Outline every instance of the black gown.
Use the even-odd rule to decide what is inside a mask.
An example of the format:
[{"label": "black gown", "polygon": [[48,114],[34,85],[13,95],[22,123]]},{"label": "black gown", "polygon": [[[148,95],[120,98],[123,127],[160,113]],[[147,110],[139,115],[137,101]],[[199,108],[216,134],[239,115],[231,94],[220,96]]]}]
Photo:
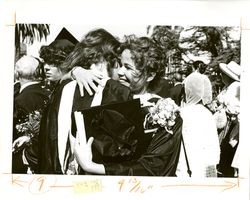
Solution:
[{"label": "black gown", "polygon": [[117,164],[118,163],[113,163],[105,164],[105,175],[115,175],[138,176],[177,176],[175,174],[179,158],[181,142],[182,126],[182,118],[178,117],[175,124],[173,128],[173,135],[168,133],[164,130],[159,131],[153,136],[151,141],[145,153],[141,155],[139,159],[137,159]]},{"label": "black gown", "polygon": [[[48,174],[62,174],[61,167],[59,162],[58,151],[58,117],[57,119],[61,97],[63,87],[70,81],[64,82],[60,84],[56,90],[53,98],[48,106],[44,115],[42,119],[39,137],[39,155],[38,164],[39,168],[37,173]],[[121,84],[117,81],[111,79],[107,81],[107,82],[103,91],[102,101],[101,104],[103,105],[116,102],[120,102],[130,100],[132,99],[132,95],[129,89]],[[75,90],[72,111],[72,113],[80,109],[85,109],[90,107],[93,97],[88,94],[86,90],[84,92],[84,97],[81,97],[80,94],[78,84]]]},{"label": "black gown", "polygon": [[36,173],[49,174],[61,174],[61,170],[58,157],[57,138],[57,133],[58,129],[57,124],[57,118],[60,104],[61,96],[63,88],[66,84],[70,82],[70,80],[65,80],[60,83],[57,83],[54,90],[51,95],[50,99],[43,113],[42,120],[41,118],[40,130],[37,143],[38,143],[38,168],[36,172]]}]

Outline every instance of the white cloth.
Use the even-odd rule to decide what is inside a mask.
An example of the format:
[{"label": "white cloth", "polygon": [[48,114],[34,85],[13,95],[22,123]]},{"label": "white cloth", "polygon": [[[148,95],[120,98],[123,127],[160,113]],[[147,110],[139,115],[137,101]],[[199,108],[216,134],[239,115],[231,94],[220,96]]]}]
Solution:
[{"label": "white cloth", "polygon": [[[205,177],[206,173],[206,167],[212,165],[214,166],[219,163],[220,153],[220,149],[218,136],[215,122],[211,112],[201,104],[194,105],[189,105],[181,109],[181,116],[183,120],[183,126],[182,130],[183,138],[189,163],[192,173],[192,177]],[[183,147],[181,144],[181,151],[176,173],[178,177],[188,177],[187,166],[184,153]]]},{"label": "white cloth", "polygon": [[133,99],[140,99],[141,107],[148,107],[153,106],[156,104],[148,101],[151,99],[154,98],[160,98],[158,99],[162,98],[158,95],[150,93],[143,93],[145,94],[141,94],[133,95]]},{"label": "white cloth", "polygon": [[60,105],[58,113],[58,149],[59,159],[61,167],[62,172],[65,173],[64,167],[64,161],[66,148],[66,144],[71,128],[71,116],[73,101],[74,94],[76,85],[76,81],[72,81],[64,86],[61,97]]},{"label": "white cloth", "polygon": [[240,169],[238,168],[240,167],[239,164],[239,160],[240,154],[239,156],[240,152],[240,143],[237,148],[232,162],[231,167],[236,168]]},{"label": "white cloth", "polygon": [[91,107],[101,105],[102,97],[103,90],[106,84],[106,82],[111,78],[106,78],[102,79],[100,84],[98,85],[97,92],[95,94],[91,104]]},{"label": "white cloth", "polygon": [[217,98],[219,102],[219,103],[224,104],[225,108],[226,106],[227,112],[228,112],[232,114],[236,114],[240,113],[240,82],[236,81],[232,83],[231,83],[228,87],[221,91]]},{"label": "white cloth", "polygon": [[[66,167],[65,164],[65,160],[66,146],[67,140],[69,137],[71,150],[72,154],[73,152],[73,148],[75,140],[75,137],[72,136],[71,131],[71,118],[73,102],[74,94],[76,85],[76,81],[72,81],[64,86],[62,93],[60,105],[58,115],[58,147],[59,159],[61,167],[61,169],[64,174],[68,172],[65,171]],[[106,83],[110,78],[102,79],[102,83],[98,85],[98,90],[95,94],[92,102],[91,107],[100,105],[102,100],[102,93]]]},{"label": "white cloth", "polygon": [[185,92],[186,98],[186,104],[190,105],[192,104],[196,104],[201,101],[205,105],[211,102],[212,100],[212,87],[211,83],[209,79],[206,75],[201,74],[197,72],[192,72],[184,81]]}]

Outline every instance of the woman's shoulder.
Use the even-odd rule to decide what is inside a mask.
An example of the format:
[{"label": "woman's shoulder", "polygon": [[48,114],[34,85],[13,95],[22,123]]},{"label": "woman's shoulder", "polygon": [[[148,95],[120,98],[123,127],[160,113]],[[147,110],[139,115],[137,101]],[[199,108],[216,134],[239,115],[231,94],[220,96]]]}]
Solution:
[{"label": "woman's shoulder", "polygon": [[117,88],[121,89],[130,90],[129,87],[126,86],[122,84],[117,80],[109,79],[108,81],[107,79],[106,86],[109,86],[113,88]]},{"label": "woman's shoulder", "polygon": [[106,82],[106,83],[105,87],[103,91],[103,97],[108,96],[108,99],[112,101],[125,101],[133,99],[132,96],[131,90],[127,87],[123,85],[118,81],[117,81],[110,79]]}]

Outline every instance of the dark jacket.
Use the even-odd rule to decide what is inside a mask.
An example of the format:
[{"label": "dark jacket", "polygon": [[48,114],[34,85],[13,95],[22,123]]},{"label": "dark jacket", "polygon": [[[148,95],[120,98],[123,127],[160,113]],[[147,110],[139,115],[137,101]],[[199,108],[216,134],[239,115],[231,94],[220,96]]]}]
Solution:
[{"label": "dark jacket", "polygon": [[170,94],[171,89],[173,86],[173,85],[170,80],[164,79],[166,78],[161,78],[160,83],[159,81],[158,87],[154,89],[154,93],[162,97],[162,98],[166,98],[171,97],[171,92]]},{"label": "dark jacket", "polygon": [[[17,124],[24,123],[27,119],[29,114],[37,110],[42,112],[43,108],[44,108],[49,97],[49,92],[39,83],[31,85],[30,85],[25,88],[19,94],[19,89],[14,91],[14,102],[13,125],[13,141],[22,135],[19,134],[15,128]],[[26,165],[25,167],[22,161],[22,152],[20,149],[20,151],[13,154],[12,161],[12,172],[15,173],[26,173]],[[30,160],[32,162],[37,160],[33,160],[33,154],[36,154],[37,150],[37,145],[33,140],[36,140],[34,136],[32,139],[32,145],[30,146],[25,147],[25,153],[27,154],[28,158],[27,158],[29,163]],[[15,84],[15,88],[16,90],[16,86]],[[31,158],[31,160],[28,159]]]},{"label": "dark jacket", "polygon": [[170,89],[170,96],[175,102],[179,107],[181,104],[182,99],[183,101],[184,95],[184,85],[180,83],[176,85]]}]

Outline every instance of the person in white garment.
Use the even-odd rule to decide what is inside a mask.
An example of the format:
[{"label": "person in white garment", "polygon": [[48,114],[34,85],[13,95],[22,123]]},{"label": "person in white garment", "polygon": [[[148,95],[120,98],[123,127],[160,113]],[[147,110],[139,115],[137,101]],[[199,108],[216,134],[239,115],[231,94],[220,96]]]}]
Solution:
[{"label": "person in white garment", "polygon": [[[184,146],[181,146],[181,151],[176,173],[178,177],[188,177],[188,176],[201,178],[204,177],[217,177],[216,166],[219,161],[220,153],[220,149],[218,136],[215,121],[212,114],[205,106],[207,104],[212,100],[212,90],[211,83],[207,77],[199,73],[192,73],[186,78],[185,83],[185,88],[186,102],[184,106],[181,111],[181,116],[183,120],[183,127],[182,131],[183,139]],[[188,175],[188,169],[192,172]]]}]

